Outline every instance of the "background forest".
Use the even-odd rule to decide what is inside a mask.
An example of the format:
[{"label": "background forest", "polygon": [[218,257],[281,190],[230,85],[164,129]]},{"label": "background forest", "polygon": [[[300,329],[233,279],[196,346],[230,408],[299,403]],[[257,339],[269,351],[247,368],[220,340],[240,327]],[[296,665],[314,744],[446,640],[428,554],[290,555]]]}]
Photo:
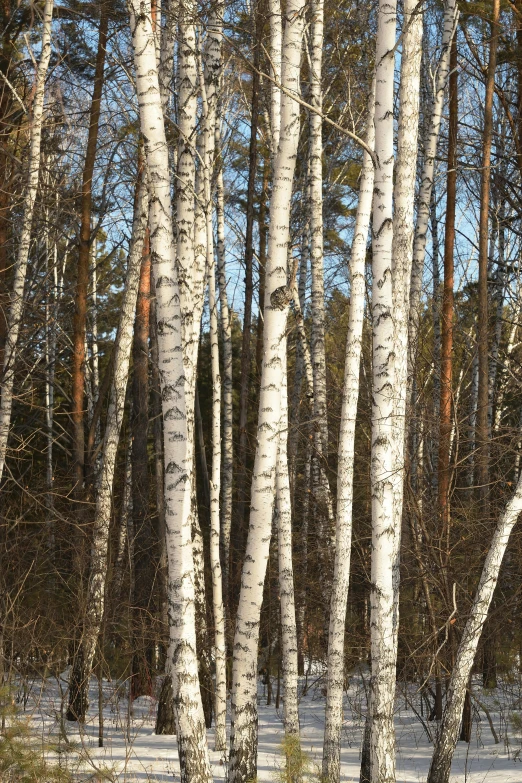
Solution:
[{"label": "background forest", "polygon": [[[169,747],[182,783],[205,783],[224,774],[229,783],[256,781],[261,707],[275,716],[284,783],[312,776],[304,752],[306,695],[319,699],[320,757],[316,778],[335,783],[343,777],[373,783],[413,780],[448,783],[457,742],[473,744],[473,724],[483,719],[511,760],[508,737],[522,728],[522,550],[518,517],[522,507],[522,0],[251,0],[3,1],[0,8],[0,771],[6,781],[69,779],[59,760],[68,737],[95,729],[100,748],[108,736],[104,718],[109,683],[127,700],[127,730],[145,702],[156,736],[176,734]],[[429,747],[423,778],[400,777],[396,731],[401,703]],[[20,711],[57,682],[52,744],[39,745]],[[342,768],[347,727],[357,721],[355,768]],[[93,779],[119,779],[97,766]],[[357,683],[357,710],[347,699]]]}]

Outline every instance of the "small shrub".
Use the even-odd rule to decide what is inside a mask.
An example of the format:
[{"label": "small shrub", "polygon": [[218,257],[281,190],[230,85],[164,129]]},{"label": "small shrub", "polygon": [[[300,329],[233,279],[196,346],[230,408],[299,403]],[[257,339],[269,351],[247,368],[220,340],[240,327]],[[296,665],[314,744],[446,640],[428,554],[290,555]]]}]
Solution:
[{"label": "small shrub", "polygon": [[278,771],[276,778],[278,783],[300,783],[305,775],[310,771],[310,760],[308,754],[303,751],[299,737],[286,735],[281,744],[281,750],[284,760],[284,764]]},{"label": "small shrub", "polygon": [[50,761],[46,755],[53,748],[46,745],[32,732],[29,719],[21,719],[11,701],[10,694],[5,688],[0,695],[0,715],[4,728],[0,736],[0,780],[4,783],[70,783],[71,779],[70,774],[57,764]]}]

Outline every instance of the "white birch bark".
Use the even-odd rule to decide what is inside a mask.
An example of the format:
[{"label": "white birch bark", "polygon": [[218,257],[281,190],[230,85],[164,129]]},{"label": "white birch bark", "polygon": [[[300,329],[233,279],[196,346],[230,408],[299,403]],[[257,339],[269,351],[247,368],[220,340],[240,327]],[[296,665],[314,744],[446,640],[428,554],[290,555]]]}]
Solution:
[{"label": "white birch bark", "polygon": [[[310,251],[312,310],[311,348],[314,384],[314,417],[315,421],[314,442],[320,473],[324,474],[324,463],[328,449],[328,433],[326,403],[326,368],[324,323],[325,319],[324,306],[323,232],[322,119],[319,113],[310,112],[309,167],[309,195]],[[317,112],[322,112],[322,59],[324,16],[324,0],[312,0],[311,10],[310,102]],[[326,491],[324,479],[321,475],[321,490]]]},{"label": "white birch bark", "polygon": [[[178,121],[179,133],[176,187],[177,256],[182,324],[183,356],[185,371],[185,393],[187,424],[187,465],[192,465],[194,450],[194,411],[197,364],[204,298],[206,263],[206,248],[207,240],[204,186],[204,166],[200,166],[196,172],[197,107],[198,103],[198,74],[196,50],[195,4],[190,0],[181,0],[179,4],[179,43],[177,85],[178,93]],[[201,147],[205,142],[200,138]]]},{"label": "white birch bark", "polygon": [[91,267],[91,295],[92,299],[91,312],[91,352],[93,372],[92,373],[92,393],[93,399],[95,406],[98,399],[99,391],[99,363],[98,340],[97,303],[97,241],[95,236],[92,241],[90,261]]},{"label": "white birch bark", "polygon": [[[191,483],[189,477],[193,463],[188,454],[184,372],[182,348],[180,296],[172,226],[168,151],[156,61],[149,1],[129,0],[141,128],[145,139],[145,148],[151,188],[151,238],[158,325],[158,360],[162,399],[164,432],[166,533],[167,539],[169,622],[170,638],[169,668],[176,707],[177,733],[182,783],[207,783],[211,778],[204,719],[199,684],[196,648],[194,583],[194,570],[190,521],[191,499]],[[182,210],[178,204],[178,220]]]},{"label": "white birch bark", "polygon": [[46,0],[43,13],[43,21],[41,55],[36,72],[36,81],[32,109],[26,186],[23,205],[23,214],[20,238],[14,269],[14,276],[7,321],[7,332],[4,353],[4,361],[1,385],[0,416],[0,480],[1,480],[5,463],[13,400],[14,373],[17,354],[18,339],[24,308],[24,292],[30,247],[34,207],[38,189],[40,169],[42,126],[44,110],[45,82],[51,54],[51,34],[53,7],[53,0]]},{"label": "white birch bark", "polygon": [[[359,190],[359,195],[349,269],[350,275],[350,303],[344,374],[343,395],[339,441],[338,464],[336,534],[334,570],[330,611],[327,669],[327,688],[322,772],[323,778],[331,783],[340,783],[340,758],[344,672],[344,645],[347,603],[349,582],[352,526],[353,480],[355,441],[355,427],[359,394],[359,384],[365,297],[365,270],[368,235],[371,214],[374,174],[373,163],[369,154],[364,150]],[[373,83],[368,108],[366,143],[371,150],[374,146],[374,128],[375,88]]]},{"label": "white birch bark", "polygon": [[174,64],[174,49],[178,19],[179,0],[167,0],[163,4],[163,14],[165,21],[161,28],[160,45],[159,82],[163,111],[165,118],[168,114],[172,92],[172,87]]},{"label": "white birch bark", "polygon": [[223,752],[226,748],[226,662],[225,617],[223,598],[223,587],[220,551],[221,526],[220,512],[221,470],[221,384],[218,335],[218,319],[216,293],[216,274],[213,238],[211,184],[215,153],[217,89],[220,81],[223,3],[218,3],[214,8],[214,14],[209,21],[204,56],[205,75],[201,80],[201,89],[203,108],[203,134],[205,215],[206,221],[206,263],[208,278],[209,300],[212,386],[212,467],[210,483],[210,511],[211,515],[210,552],[212,579],[214,623],[215,689],[215,749]]},{"label": "white birch bark", "polygon": [[[277,83],[281,83],[282,59],[282,40],[283,34],[282,13],[280,0],[268,0],[268,6],[270,37],[270,73],[272,77]],[[271,81],[270,92],[270,111],[271,133],[271,152],[272,162],[275,158],[279,144],[281,125],[281,90]]]},{"label": "white birch bark", "polygon": [[210,554],[212,574],[214,622],[215,632],[215,667],[216,671],[215,692],[215,750],[224,751],[226,746],[226,665],[225,621],[220,553],[220,494],[221,472],[221,382],[219,362],[218,321],[215,282],[215,266],[212,248],[212,215],[209,207],[207,211],[208,249],[208,268],[212,381],[212,471],[210,485],[211,513]]},{"label": "white birch bark", "polygon": [[[92,412],[90,412],[89,423],[97,403],[99,394],[99,362],[98,339],[97,304],[97,241],[95,236],[92,241],[90,260],[91,284],[91,349],[92,371],[89,385],[91,392],[90,398],[92,401]],[[94,451],[96,455],[93,467],[96,483],[101,465],[101,460],[102,456],[98,448],[101,440],[101,426],[100,417],[98,417],[96,428],[94,444]]]},{"label": "white birch bark", "polygon": [[435,160],[436,156],[446,87],[449,75],[449,64],[451,44],[458,20],[458,8],[455,0],[446,0],[444,14],[442,48],[434,86],[434,92],[430,118],[424,143],[424,158],[417,204],[417,219],[415,229],[413,260],[411,276],[409,323],[410,355],[410,371],[414,365],[420,317],[420,305],[427,236],[430,214],[431,197],[434,183]]},{"label": "white birch bark", "polygon": [[287,288],[287,257],[292,189],[299,135],[300,115],[298,103],[291,98],[292,92],[299,94],[301,53],[304,22],[304,0],[290,0],[287,4],[283,49],[282,83],[288,91],[281,96],[281,133],[274,168],[266,274],[263,341],[263,359],[260,389],[258,436],[252,481],[250,518],[246,554],[242,575],[234,644],[231,739],[229,773],[230,783],[244,783],[256,776],[257,758],[257,654],[263,586],[270,544],[281,400],[280,384],[286,347],[286,322],[290,293]]},{"label": "white birch bark", "polygon": [[[195,398],[198,356],[205,288],[207,253],[207,235],[205,201],[205,129],[197,136],[198,89],[199,83],[195,21],[196,7],[192,0],[180,0],[178,7],[178,67],[177,78],[179,135],[176,185],[177,267],[179,283],[184,371],[186,429],[186,468],[194,479]],[[193,565],[194,571],[196,644],[199,666],[199,677],[207,699],[210,688],[210,660],[207,630],[203,548],[194,481],[192,481],[190,520],[193,542]],[[201,165],[196,168],[196,160],[201,156]],[[208,716],[211,702],[206,702]]]},{"label": "white birch bark", "polygon": [[453,755],[458,737],[466,690],[482,631],[487,618],[503,559],[511,533],[522,510],[522,478],[519,477],[515,493],[507,505],[497,525],[483,568],[471,611],[460,642],[447,691],[446,704],[428,776],[428,783],[448,783]]},{"label": "white birch bark", "polygon": [[375,783],[392,783],[395,779],[395,743],[393,721],[395,685],[395,671],[393,558],[395,542],[394,517],[394,495],[393,424],[395,384],[392,267],[393,219],[392,213],[394,156],[393,141],[394,78],[394,52],[396,32],[396,4],[394,0],[379,0],[376,52],[375,129],[375,168],[372,237],[372,289],[371,312],[373,351],[371,461],[372,523],[371,594],[371,663],[370,703],[371,725],[370,748],[372,779]]},{"label": "white birch bark", "polygon": [[126,558],[128,562],[129,572],[132,568],[133,559],[130,553],[133,537],[129,528],[132,523],[132,441],[129,435],[126,453],[125,470],[125,474],[121,504],[120,516],[116,549],[116,556],[114,561],[113,582],[113,588],[115,599],[115,604],[117,607],[122,599],[122,589],[124,577]]},{"label": "white birch bark", "polygon": [[88,689],[94,656],[104,614],[108,558],[109,535],[112,507],[113,487],[116,459],[124,410],[131,352],[136,305],[143,246],[148,216],[148,198],[146,185],[142,183],[137,201],[123,298],[114,350],[114,367],[101,456],[100,470],[97,483],[96,502],[91,549],[90,567],[83,624],[83,633],[71,676],[69,695],[69,718],[83,720],[88,707]]},{"label": "white birch bark", "polygon": [[221,524],[222,562],[225,594],[227,594],[229,579],[231,526],[232,522],[233,458],[233,390],[232,337],[230,313],[228,304],[225,245],[224,190],[222,166],[220,165],[217,175],[216,198],[217,247],[219,300],[220,304],[220,320],[223,348],[223,379],[222,383],[223,401],[221,505]]},{"label": "white birch bark", "polygon": [[423,25],[423,7],[419,8],[416,0],[405,0],[403,26],[399,100],[400,105],[398,122],[397,157],[395,171],[392,258],[394,337],[395,345],[395,376],[393,444],[394,452],[394,520],[393,524],[394,544],[393,571],[394,595],[394,630],[395,660],[397,655],[400,568],[399,567],[404,485],[408,373],[408,319],[410,308],[410,288],[413,255],[415,186],[416,182],[419,118],[420,78]]},{"label": "white birch bark", "polygon": [[286,354],[284,354],[281,378],[281,411],[276,473],[276,479],[278,550],[279,582],[281,623],[283,682],[284,688],[284,727],[286,736],[299,737],[298,690],[298,657],[292,547],[292,511],[287,452],[288,430],[288,411]]}]

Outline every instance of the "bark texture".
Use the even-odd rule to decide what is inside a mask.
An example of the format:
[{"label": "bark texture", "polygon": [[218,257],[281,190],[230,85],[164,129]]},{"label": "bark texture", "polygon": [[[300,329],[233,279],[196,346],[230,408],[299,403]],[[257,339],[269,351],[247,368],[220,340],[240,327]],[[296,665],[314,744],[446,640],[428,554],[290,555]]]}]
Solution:
[{"label": "bark texture", "polygon": [[232,714],[229,777],[230,783],[244,783],[256,776],[257,760],[257,654],[263,586],[270,544],[281,399],[280,381],[284,365],[287,312],[290,294],[287,288],[287,255],[292,187],[299,134],[299,107],[292,97],[292,91],[298,95],[304,18],[302,0],[291,0],[286,7],[286,22],[284,34],[282,82],[289,92],[281,97],[281,136],[274,166],[273,189],[270,210],[269,244],[266,271],[264,314],[265,319],[263,336],[264,346],[259,408],[258,435],[251,494],[251,507],[246,555],[243,567],[234,643],[232,698]]},{"label": "bark texture", "polygon": [[[368,235],[371,213],[374,173],[373,163],[369,154],[364,151],[355,227],[350,259],[350,305],[345,360],[343,396],[339,442],[335,558],[330,613],[327,668],[327,689],[322,773],[324,778],[333,783],[338,783],[340,779],[340,760],[342,717],[342,704],[344,685],[344,657],[346,614],[349,582],[352,528],[353,481],[355,446],[355,427],[359,394],[359,384],[365,297],[365,271]],[[374,145],[375,86],[373,83],[369,101],[367,124],[366,143],[372,149]]]},{"label": "bark texture", "polygon": [[[171,205],[168,151],[159,82],[150,3],[128,0],[137,80],[140,123],[145,142],[145,149],[151,189],[151,246],[154,274],[157,314],[158,348],[158,365],[162,395],[166,526],[168,569],[168,596],[170,643],[168,673],[172,676],[173,697],[176,707],[176,722],[182,783],[207,783],[211,778],[204,718],[199,683],[196,647],[194,568],[191,529],[191,487],[192,453],[188,446],[180,295],[171,218]],[[181,125],[188,96],[179,92],[181,141],[188,143]],[[178,258],[183,254],[185,244],[191,240],[178,231]],[[185,175],[185,159],[180,155],[178,178]],[[178,224],[183,216],[183,206],[178,203]],[[191,152],[187,164],[190,176]],[[189,46],[183,37],[180,46]],[[193,189],[190,194],[193,204]]]}]

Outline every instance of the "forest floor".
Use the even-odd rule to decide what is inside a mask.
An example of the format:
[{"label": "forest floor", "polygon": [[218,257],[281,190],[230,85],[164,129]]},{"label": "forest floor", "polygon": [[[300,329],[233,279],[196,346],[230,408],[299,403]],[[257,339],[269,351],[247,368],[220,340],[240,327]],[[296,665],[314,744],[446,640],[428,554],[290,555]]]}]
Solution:
[{"label": "forest floor", "polygon": [[[88,721],[80,733],[77,725],[62,720],[67,685],[65,677],[55,679],[26,681],[20,685],[17,701],[21,716],[30,717],[33,731],[45,741],[59,742],[61,763],[77,771],[77,780],[110,781],[117,783],[162,783],[179,779],[176,738],[168,736],[155,736],[154,731],[156,700],[147,696],[136,699],[130,715],[124,684],[113,682],[103,682],[104,748],[98,748],[98,683],[92,679]],[[473,685],[473,729],[471,744],[458,742],[452,769],[451,783],[522,783],[522,680],[518,677],[509,682],[503,681],[495,691],[484,691],[476,680]],[[397,783],[425,782],[433,747],[426,730],[435,732],[435,724],[428,724],[421,712],[420,695],[413,687],[398,683],[396,708],[397,760]],[[324,681],[320,675],[308,678],[306,695],[301,696],[300,709],[302,745],[309,761],[307,777],[311,783],[319,783],[324,716]],[[259,740],[258,783],[276,783],[281,780],[282,750],[282,709],[275,710],[275,681],[272,705],[266,706],[266,686],[259,685]],[[345,697],[345,716],[342,745],[342,781],[358,781],[365,705],[365,678],[353,675]],[[225,767],[219,753],[210,752],[215,780],[224,779]],[[209,747],[213,748],[213,729],[208,731]],[[498,739],[496,744],[490,725],[491,720]],[[306,683],[303,677],[300,684],[303,692]]]}]

